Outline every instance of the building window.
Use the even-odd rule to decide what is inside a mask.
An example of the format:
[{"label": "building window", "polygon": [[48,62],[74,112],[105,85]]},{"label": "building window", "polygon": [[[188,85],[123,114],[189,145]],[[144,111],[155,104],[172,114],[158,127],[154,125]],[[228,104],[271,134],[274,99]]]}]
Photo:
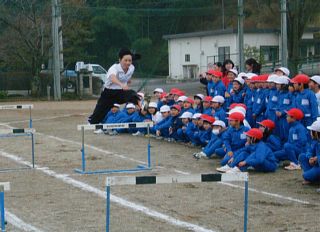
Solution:
[{"label": "building window", "polygon": [[190,54],[185,54],[185,62],[190,62]]},{"label": "building window", "polygon": [[230,59],[230,47],[228,46],[224,47],[219,47],[218,50],[218,61],[222,63],[227,59]]},{"label": "building window", "polygon": [[279,47],[277,46],[260,46],[260,56],[262,57],[264,62],[275,62],[279,61]]}]

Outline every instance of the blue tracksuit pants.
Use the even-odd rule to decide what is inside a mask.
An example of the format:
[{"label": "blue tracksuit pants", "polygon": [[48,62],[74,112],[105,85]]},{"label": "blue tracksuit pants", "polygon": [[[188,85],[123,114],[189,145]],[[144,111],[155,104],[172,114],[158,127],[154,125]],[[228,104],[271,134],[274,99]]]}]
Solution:
[{"label": "blue tracksuit pants", "polygon": [[303,178],[307,181],[313,182],[320,181],[320,169],[318,161],[314,166],[311,166],[309,163],[309,159],[306,155],[305,153],[301,153],[299,157],[299,161],[303,170]]},{"label": "blue tracksuit pants", "polygon": [[274,152],[274,154],[278,161],[286,160],[290,160],[292,162],[296,164],[298,164],[298,160],[297,158],[302,151],[302,149],[290,143],[285,143],[282,150]]}]

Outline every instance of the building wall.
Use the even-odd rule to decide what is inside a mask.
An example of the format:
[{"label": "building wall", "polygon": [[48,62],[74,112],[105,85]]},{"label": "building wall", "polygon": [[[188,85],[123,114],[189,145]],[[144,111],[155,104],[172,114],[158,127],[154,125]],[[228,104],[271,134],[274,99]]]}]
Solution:
[{"label": "building wall", "polygon": [[[171,39],[168,41],[169,57],[169,74],[170,78],[175,79],[183,79],[184,77],[183,67],[187,65],[197,67],[197,73],[206,72],[208,63],[218,62],[218,51],[219,47],[230,47],[230,57],[237,66],[238,62],[237,34],[224,34],[215,36],[197,37],[185,38]],[[261,45],[268,46],[279,46],[279,35],[275,34],[267,33],[265,34],[245,34],[244,39],[244,46],[249,45],[252,47],[257,47],[259,50]],[[190,55],[190,61],[186,61],[185,58],[186,54]]]}]

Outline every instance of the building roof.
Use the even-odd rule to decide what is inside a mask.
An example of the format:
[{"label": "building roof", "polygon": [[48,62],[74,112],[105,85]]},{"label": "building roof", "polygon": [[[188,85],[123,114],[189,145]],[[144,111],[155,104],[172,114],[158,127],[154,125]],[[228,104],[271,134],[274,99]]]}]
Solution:
[{"label": "building roof", "polygon": [[[239,31],[236,29],[229,28],[231,29],[224,29],[207,31],[203,31],[187,33],[175,34],[169,35],[165,35],[164,34],[163,39],[169,40],[172,39],[187,38],[198,37],[202,37],[216,35],[233,34],[235,34]],[[244,29],[244,33],[280,33],[280,29]],[[307,32],[319,32],[320,30],[320,28],[308,28],[304,31]]]}]

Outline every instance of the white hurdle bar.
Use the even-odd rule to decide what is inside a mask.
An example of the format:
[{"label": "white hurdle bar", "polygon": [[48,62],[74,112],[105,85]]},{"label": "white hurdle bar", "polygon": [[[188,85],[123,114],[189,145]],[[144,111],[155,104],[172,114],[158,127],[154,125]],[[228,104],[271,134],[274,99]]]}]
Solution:
[{"label": "white hurdle bar", "polygon": [[[34,139],[34,135],[36,131],[34,128],[24,128],[20,129],[18,128],[14,128],[12,129],[0,129],[0,137],[6,137],[25,136],[31,136],[32,162],[32,166],[34,169],[35,162]],[[0,169],[0,172],[6,172],[11,171],[16,169],[9,168],[7,169]],[[29,169],[29,167],[27,168],[23,168],[25,169]]]},{"label": "white hurdle bar", "polygon": [[29,109],[29,128],[32,128],[32,114],[31,109],[33,109],[33,105],[31,104],[23,104],[19,105],[0,105],[0,110],[10,110]]},{"label": "white hurdle bar", "polygon": [[119,176],[107,177],[105,185],[106,199],[106,232],[110,232],[110,187],[118,185],[134,185],[157,184],[163,184],[186,183],[214,182],[229,182],[236,181],[245,182],[244,211],[244,220],[243,231],[247,232],[248,210],[248,173],[243,172],[241,173],[220,173],[198,174],[185,175],[163,176]]},{"label": "white hurdle bar", "polygon": [[5,211],[4,198],[4,192],[6,191],[10,191],[10,183],[8,182],[0,182],[0,220],[1,230],[2,232],[6,231]]},{"label": "white hurdle bar", "polygon": [[104,124],[94,124],[78,125],[77,128],[78,131],[81,131],[82,137],[82,145],[81,150],[82,158],[81,156],[82,161],[82,165],[81,169],[75,169],[74,171],[81,174],[91,174],[114,173],[128,173],[149,170],[151,170],[151,154],[150,135],[149,137],[148,135],[147,156],[147,166],[142,165],[138,165],[137,168],[130,169],[126,169],[104,170],[96,170],[88,171],[86,170],[85,147],[85,134],[84,132],[88,130],[96,130],[103,129],[101,130],[120,129],[130,129],[143,128],[147,128],[147,134],[149,135],[150,133],[150,129],[153,125],[152,121],[148,122],[132,122],[126,123]]}]

